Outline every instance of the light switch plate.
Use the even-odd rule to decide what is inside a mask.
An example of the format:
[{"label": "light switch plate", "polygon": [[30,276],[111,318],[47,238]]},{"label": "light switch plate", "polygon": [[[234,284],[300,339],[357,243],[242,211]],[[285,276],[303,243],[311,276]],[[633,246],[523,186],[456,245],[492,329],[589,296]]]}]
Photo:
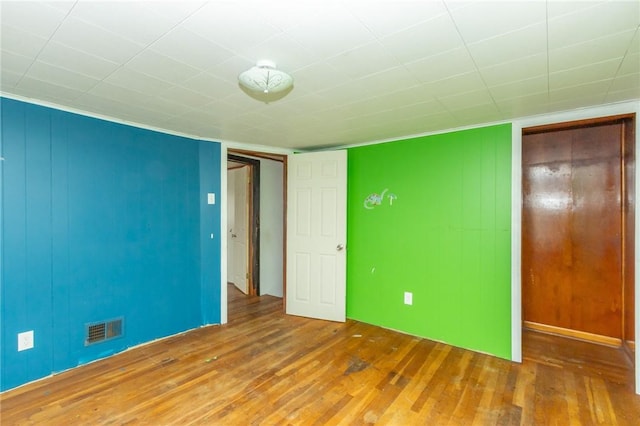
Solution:
[{"label": "light switch plate", "polygon": [[34,333],[32,329],[31,331],[23,332],[18,334],[18,351],[22,351],[33,348],[34,346]]},{"label": "light switch plate", "polygon": [[208,193],[207,198],[207,200],[208,204],[213,205],[215,204],[215,193]]}]

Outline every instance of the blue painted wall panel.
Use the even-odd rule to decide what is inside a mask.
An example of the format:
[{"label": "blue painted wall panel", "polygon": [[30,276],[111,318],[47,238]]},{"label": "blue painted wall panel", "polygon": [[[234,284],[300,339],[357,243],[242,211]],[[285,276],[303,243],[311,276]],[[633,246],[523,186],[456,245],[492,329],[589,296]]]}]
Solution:
[{"label": "blue painted wall panel", "polygon": [[[220,322],[220,238],[210,239],[210,228],[220,229],[220,205],[202,207],[207,192],[220,193],[220,144],[193,140],[104,121],[2,98],[2,144],[4,156],[2,190],[2,339],[0,389],[7,389],[40,377],[118,352],[128,347],[209,323]],[[124,337],[88,346],[84,344],[85,324],[124,317]],[[17,332],[34,329],[36,344],[34,349],[17,353]]]},{"label": "blue painted wall panel", "polygon": [[[3,108],[3,199],[3,223],[10,226],[3,226],[2,297],[3,306],[2,337],[3,374],[9,383],[20,383],[20,378],[34,379],[50,372],[51,334],[51,324],[48,318],[51,314],[51,246],[50,242],[51,224],[47,217],[50,210],[50,191],[48,186],[43,187],[42,182],[48,180],[50,175],[48,140],[49,121],[47,116],[37,114],[27,115],[23,107],[9,112]],[[17,334],[29,330],[34,330],[35,348],[29,351],[17,352]],[[7,120],[17,123],[15,128],[4,130]],[[6,143],[6,137],[16,140],[16,144]],[[37,143],[39,139],[46,140],[44,145]]]},{"label": "blue painted wall panel", "polygon": [[52,247],[56,248],[52,253],[52,282],[57,283],[56,291],[52,293],[52,338],[55,343],[52,358],[52,371],[60,371],[73,366],[69,361],[72,342],[78,338],[78,333],[71,333],[74,329],[70,311],[69,301],[72,295],[69,285],[62,285],[58,283],[70,283],[70,262],[69,251],[66,246],[69,237],[68,194],[68,138],[66,114],[58,111],[51,111],[51,170],[52,214],[51,218],[52,228]]},{"label": "blue painted wall panel", "polygon": [[[24,198],[25,204],[26,274],[24,308],[26,312],[27,320],[22,331],[34,329],[35,348],[18,353],[18,357],[27,359],[27,374],[32,378],[49,374],[51,370],[52,330],[50,318],[52,313],[51,294],[51,255],[52,251],[51,240],[51,185],[49,184],[51,176],[50,127],[49,114],[40,108],[25,114],[25,175],[26,185]],[[45,358],[49,361],[45,363],[40,362],[41,358]]]}]

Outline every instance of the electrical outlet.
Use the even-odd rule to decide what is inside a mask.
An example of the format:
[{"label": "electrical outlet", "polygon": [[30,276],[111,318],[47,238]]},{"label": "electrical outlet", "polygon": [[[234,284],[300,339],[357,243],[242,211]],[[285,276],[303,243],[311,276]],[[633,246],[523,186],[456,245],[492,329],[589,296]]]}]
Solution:
[{"label": "electrical outlet", "polygon": [[34,332],[32,329],[31,331],[23,332],[18,334],[18,351],[22,351],[33,348],[34,346]]},{"label": "electrical outlet", "polygon": [[410,292],[404,292],[404,304],[408,305],[412,305],[412,293]]}]

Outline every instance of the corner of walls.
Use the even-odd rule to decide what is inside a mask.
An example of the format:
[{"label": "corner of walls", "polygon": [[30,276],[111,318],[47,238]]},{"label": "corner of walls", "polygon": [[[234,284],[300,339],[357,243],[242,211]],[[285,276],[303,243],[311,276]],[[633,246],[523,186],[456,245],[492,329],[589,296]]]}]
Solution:
[{"label": "corner of walls", "polygon": [[[0,362],[3,367],[0,372],[0,391],[119,352],[133,346],[220,320],[220,239],[211,239],[210,234],[220,227],[220,207],[206,204],[206,193],[220,193],[220,143],[195,140],[119,124],[0,97],[2,157],[0,244],[2,289],[0,311]],[[111,319],[124,318],[122,336],[86,345],[86,325]],[[34,330],[34,349],[17,351],[17,333]]]}]

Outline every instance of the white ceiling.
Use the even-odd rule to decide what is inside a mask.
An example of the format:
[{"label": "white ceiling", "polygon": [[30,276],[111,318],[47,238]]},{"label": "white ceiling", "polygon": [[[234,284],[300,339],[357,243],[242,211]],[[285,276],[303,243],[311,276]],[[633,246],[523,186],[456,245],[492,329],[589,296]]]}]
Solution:
[{"label": "white ceiling", "polygon": [[[97,1],[1,2],[1,91],[8,96],[26,97],[113,118],[208,139],[299,149],[376,141],[556,111],[640,99],[640,1],[378,1],[374,0],[314,1],[295,0],[95,2]],[[284,98],[267,104],[250,97],[238,87],[237,76],[260,59],[269,59],[294,77],[294,89]]]}]

